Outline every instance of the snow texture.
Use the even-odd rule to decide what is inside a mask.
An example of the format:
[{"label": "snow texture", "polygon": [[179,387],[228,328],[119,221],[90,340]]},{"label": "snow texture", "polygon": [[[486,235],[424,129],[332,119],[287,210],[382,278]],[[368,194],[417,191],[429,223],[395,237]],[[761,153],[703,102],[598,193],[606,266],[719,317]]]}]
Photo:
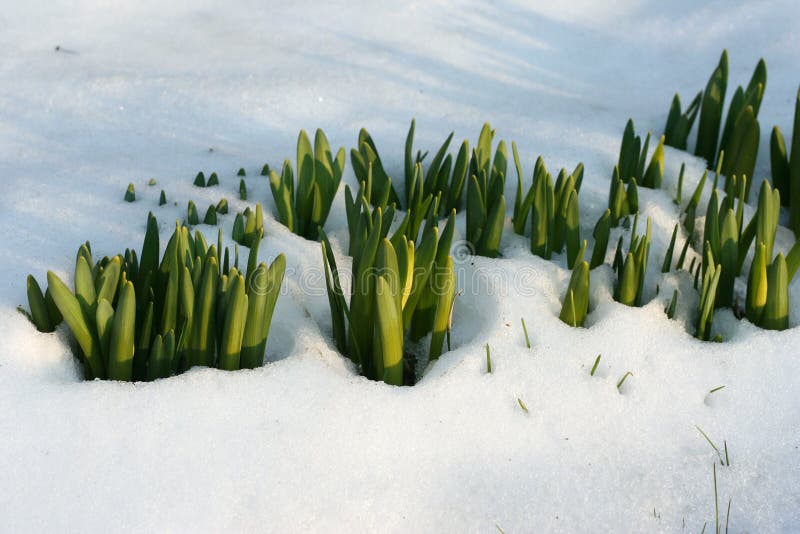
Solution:
[{"label": "snow texture", "polygon": [[[689,532],[713,531],[715,517],[712,466],[716,461],[721,521],[730,498],[730,532],[796,532],[800,527],[800,328],[800,282],[791,285],[790,331],[765,332],[723,310],[715,315],[714,331],[726,338],[720,345],[693,338],[695,298],[688,273],[660,274],[660,265],[679,209],[672,203],[681,162],[688,166],[684,199],[702,174],[704,162],[669,148],[663,190],[640,190],[642,214],[652,218],[654,240],[643,308],[629,308],[614,302],[610,267],[593,271],[591,310],[585,329],[571,329],[556,317],[569,276],[563,256],[549,262],[533,256],[507,221],[500,260],[457,256],[461,294],[455,308],[453,345],[414,388],[391,387],[364,379],[333,347],[319,244],[296,237],[275,221],[267,181],[257,173],[266,161],[274,167],[294,154],[297,131],[323,127],[333,146],[353,147],[359,127],[369,128],[392,175],[401,175],[404,137],[411,117],[417,118],[417,146],[435,149],[451,130],[474,141],[485,120],[520,147],[527,181],[540,153],[550,169],[587,165],[581,207],[582,234],[588,237],[607,200],[608,182],[626,120],[633,116],[639,132],[661,132],[675,90],[688,102],[704,85],[724,46],[731,52],[730,87],[746,83],[759,56],[768,62],[769,80],[760,116],[762,135],[758,177],[769,174],[768,135],[774,123],[790,136],[793,101],[800,79],[799,4],[793,0],[748,2],[517,2],[511,1],[363,2],[113,2],[59,0],[45,3],[7,3],[0,15],[0,216],[3,283],[0,296],[0,530],[9,532],[202,531],[447,532]],[[220,225],[229,238],[235,212],[242,209],[235,172],[244,166],[251,202],[262,201],[266,214],[262,260],[287,254],[285,290],[277,305],[264,368],[232,373],[203,368],[153,383],[83,382],[64,334],[39,334],[15,308],[25,302],[25,276],[52,269],[69,280],[78,244],[89,238],[97,257],[141,245],[148,210],[156,212],[164,237],[192,199],[201,211],[224,196],[232,206]],[[348,242],[341,189],[326,228],[342,263]],[[219,172],[221,186],[199,190],[191,184],[198,170]],[[675,321],[662,312],[675,286],[683,289]],[[697,426],[731,456],[724,468]],[[776,249],[786,252],[794,237],[781,226]],[[121,201],[128,181],[136,185],[137,202]],[[486,343],[491,346],[494,373],[486,374]],[[533,347],[526,349],[520,322],[524,317]],[[507,181],[509,217],[516,178]],[[588,375],[598,353],[603,355],[594,378]],[[162,187],[170,203],[156,206]],[[216,240],[216,228],[198,227]],[[355,183],[348,161],[345,182]]]}]

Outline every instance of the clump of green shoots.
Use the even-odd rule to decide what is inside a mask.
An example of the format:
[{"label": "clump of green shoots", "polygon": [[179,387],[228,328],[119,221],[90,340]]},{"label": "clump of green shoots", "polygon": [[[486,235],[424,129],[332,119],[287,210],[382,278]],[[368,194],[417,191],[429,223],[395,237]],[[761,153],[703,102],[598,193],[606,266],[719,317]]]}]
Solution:
[{"label": "clump of green shoots", "polygon": [[664,135],[660,139],[648,165],[647,156],[651,135],[649,131],[643,144],[640,137],[636,135],[633,120],[629,118],[624,131],[618,161],[616,167],[619,177],[625,185],[634,182],[640,186],[655,189],[660,188],[663,179],[664,169]]},{"label": "clump of green shoots", "polygon": [[499,250],[505,218],[506,203],[504,193],[508,156],[505,141],[500,141],[492,158],[492,143],[495,133],[487,122],[481,130],[478,143],[472,154],[469,165],[469,179],[467,187],[466,226],[466,238],[476,254],[489,257],[497,257]]},{"label": "clump of green shoots", "polygon": [[161,190],[159,201],[158,205],[161,206],[166,204],[167,202],[166,195],[164,190]]},{"label": "clump of green shoots", "polygon": [[297,143],[297,179],[295,184],[294,172],[290,160],[285,160],[280,174],[270,170],[269,177],[270,186],[277,209],[278,220],[293,232],[308,239],[318,239],[320,230],[324,225],[329,214],[334,197],[338,189],[345,163],[345,152],[342,146],[334,159],[325,133],[320,129],[316,129],[313,150],[306,131],[301,130]]},{"label": "clump of green shoots", "polygon": [[[734,299],[734,282],[740,271],[743,261],[752,239],[754,227],[752,223],[746,232],[743,228],[742,216],[744,203],[741,195],[736,204],[732,195],[726,195],[720,207],[716,188],[712,192],[707,208],[703,238],[704,248],[708,246],[711,254],[703,254],[703,275],[710,266],[705,263],[712,260],[716,262],[712,267],[721,266],[722,270],[717,290],[715,307],[729,307],[733,305]],[[773,230],[771,239],[775,239]],[[739,195],[744,194],[743,189]]]},{"label": "clump of green shoots", "polygon": [[238,244],[249,247],[257,240],[259,235],[263,235],[263,211],[260,203],[255,205],[255,211],[249,207],[245,208],[244,212],[240,212],[235,216],[232,232],[232,239]]},{"label": "clump of green shoots", "polygon": [[[390,201],[390,189],[385,186],[379,194],[375,193],[374,175],[370,164],[365,180],[361,182],[355,197],[348,184],[345,188],[345,206],[350,239],[349,246],[349,255],[353,255],[367,237],[366,225],[364,219],[370,216],[369,203],[368,198],[373,198],[372,206],[381,208],[386,218],[393,220],[396,210],[396,204]],[[417,242],[423,223],[435,224],[438,219],[441,198],[441,194],[433,194],[424,190],[424,173],[421,162],[417,162],[414,166],[411,182],[411,197],[407,211],[396,232],[401,233],[410,241]],[[391,179],[385,183],[391,185]]]},{"label": "clump of green shoots", "polygon": [[781,330],[788,328],[788,317],[789,301],[788,286],[800,266],[800,242],[796,243],[785,257],[780,253],[773,258],[773,249],[780,208],[780,194],[777,189],[773,190],[765,180],[760,191],[758,210],[753,219],[755,226],[755,253],[748,278],[745,311],[746,317],[754,324],[766,329]]},{"label": "clump of green shoots", "polygon": [[707,209],[703,241],[703,248],[701,299],[698,322],[698,337],[708,340],[714,308],[735,306],[734,284],[737,277],[741,274],[743,263],[751,244],[755,241],[755,251],[748,278],[744,315],[754,324],[767,329],[783,330],[788,327],[788,286],[800,265],[800,244],[795,244],[787,256],[780,254],[774,256],[773,251],[780,212],[780,191],[772,189],[767,181],[762,182],[759,194],[757,211],[747,225],[743,225],[744,188],[738,188],[738,198],[734,198],[735,184],[729,180],[727,194],[720,205],[716,188],[712,193]]},{"label": "clump of green shoots", "polygon": [[614,294],[614,299],[623,304],[630,306],[641,306],[642,302],[644,282],[646,274],[651,240],[651,223],[648,217],[645,234],[641,236],[635,234],[638,220],[636,215],[631,233],[628,251],[624,256],[622,250],[624,236],[620,236],[617,246],[612,267],[617,277]]},{"label": "clump of green shoots", "polygon": [[562,307],[559,317],[562,321],[574,327],[579,327],[583,325],[588,312],[590,283],[590,271],[589,264],[582,256],[575,261],[572,275],[563,300]]},{"label": "clump of green shoots", "polygon": [[281,254],[269,268],[257,260],[259,239],[251,248],[246,271],[241,272],[236,264],[230,268],[227,260],[221,265],[217,247],[208,245],[199,231],[192,237],[187,227],[177,224],[160,262],[158,227],[155,217],[150,213],[140,259],[133,250],[94,262],[88,242],[80,247],[76,259],[73,291],[54,272],[47,272],[48,288],[44,297],[36,281],[29,277],[29,301],[34,324],[42,331],[52,330],[62,316],[75,340],[75,354],[83,362],[86,379],[96,378],[128,381],[150,380],[166,377],[197,365],[230,370],[261,366],[272,315],[285,271],[285,260]]},{"label": "clump of green shoots", "polygon": [[343,292],[339,273],[331,247],[326,237],[322,233],[322,249],[335,346],[359,366],[363,375],[372,380],[380,380],[392,385],[414,384],[416,371],[415,357],[405,352],[405,339],[418,340],[431,332],[428,360],[439,358],[447,332],[456,291],[455,271],[450,251],[455,229],[455,212],[451,213],[440,237],[435,216],[430,216],[418,242],[408,239],[402,224],[389,238],[389,231],[394,215],[393,205],[384,214],[383,207],[370,208],[365,196],[360,197],[358,204],[361,208],[354,233],[362,237],[353,251],[353,279],[348,303]]},{"label": "clump of green shoots", "polygon": [[584,169],[583,164],[579,163],[570,175],[565,168],[560,171],[554,185],[552,176],[548,173],[541,155],[536,161],[531,185],[523,197],[522,169],[516,143],[511,143],[517,175],[517,190],[514,208],[513,226],[516,233],[523,236],[527,218],[531,216],[531,253],[547,259],[551,258],[553,253],[561,253],[566,245],[568,266],[574,265],[581,246],[578,196],[583,179]]},{"label": "clump of green shoots", "polygon": [[[453,210],[459,211],[462,206],[463,189],[466,182],[470,153],[468,140],[463,141],[455,159],[447,152],[454,134],[452,131],[436,152],[426,170],[422,170],[422,165],[429,152],[414,151],[415,120],[412,119],[406,139],[404,154],[405,204],[401,203],[401,199],[384,167],[372,137],[367,130],[362,128],[358,137],[358,148],[351,149],[351,160],[356,177],[359,183],[370,181],[374,184],[367,199],[373,206],[379,206],[381,201],[411,210],[422,200],[428,197],[437,198],[438,209],[437,216],[442,217],[446,216]],[[371,171],[372,177],[367,179]]]},{"label": "clump of green shoots", "polygon": [[27,280],[27,295],[30,313],[19,306],[18,311],[25,315],[40,332],[48,333],[53,331],[63,320],[62,316],[54,302],[49,287],[43,293],[40,286],[37,281],[32,275],[28,275]]},{"label": "clump of green shoots", "polygon": [[682,109],[680,97],[678,93],[674,95],[664,130],[665,145],[673,147],[682,150],[686,150],[687,146],[688,136],[691,130],[700,108],[703,92],[699,91],[684,112]]},{"label": "clump of green shoots", "polygon": [[767,79],[766,65],[763,59],[759,61],[746,88],[738,86],[730,102],[724,124],[722,120],[729,73],[727,49],[723,51],[717,66],[710,76],[704,92],[698,94],[684,113],[681,112],[679,96],[675,94],[665,129],[665,144],[686,150],[688,136],[699,108],[699,122],[695,155],[705,158],[709,167],[716,166],[722,175],[727,177],[738,176],[751,178],[748,182],[742,181],[739,186],[744,188],[744,199],[748,198],[759,145],[760,127],[757,118]]},{"label": "clump of green shoots", "polygon": [[129,183],[128,187],[127,187],[124,199],[127,202],[134,202],[136,198],[135,195],[134,183]]}]

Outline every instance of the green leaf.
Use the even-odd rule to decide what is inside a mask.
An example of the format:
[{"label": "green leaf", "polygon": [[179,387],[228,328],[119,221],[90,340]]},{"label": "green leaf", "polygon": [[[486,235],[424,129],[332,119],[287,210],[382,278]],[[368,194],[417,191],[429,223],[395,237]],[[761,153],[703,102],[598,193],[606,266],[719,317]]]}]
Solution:
[{"label": "green leaf", "polygon": [[499,250],[505,218],[505,200],[504,196],[500,196],[498,201],[493,204],[480,238],[477,245],[477,254],[492,258],[497,257]]},{"label": "green leaf", "polygon": [[745,314],[749,321],[755,325],[761,325],[764,310],[767,300],[767,289],[768,285],[767,272],[767,263],[766,248],[764,244],[759,242],[756,247],[755,252],[748,279],[745,310]]},{"label": "green leaf", "polygon": [[404,174],[406,187],[405,194],[407,203],[412,195],[409,188],[413,179],[415,161],[413,155],[413,143],[415,128],[415,119],[412,119],[406,139],[404,156]]},{"label": "green leaf", "polygon": [[590,265],[590,270],[604,263],[610,234],[611,222],[611,211],[607,208],[596,224],[593,231],[593,237],[595,240]]},{"label": "green leaf", "polygon": [[738,228],[733,210],[729,208],[724,216],[720,232],[720,248],[719,263],[722,267],[722,270],[716,296],[716,307],[730,307],[733,303],[733,292],[738,264]]},{"label": "green leaf", "polygon": [[790,206],[790,175],[789,162],[785,142],[783,136],[779,127],[774,126],[771,134],[770,145],[770,156],[772,180],[776,189],[780,190],[783,206]]},{"label": "green leaf", "polygon": [[196,206],[192,200],[188,201],[187,214],[187,221],[189,225],[199,225],[199,217]]},{"label": "green leaf", "polygon": [[[340,284],[338,271],[335,260],[330,245],[324,233],[321,238],[321,245],[326,278],[326,286],[331,314],[334,342],[338,350],[344,354],[348,354],[347,347],[347,340],[345,326],[345,317],[347,314],[347,305],[345,300],[343,291]],[[354,363],[358,363],[358,359],[354,359]],[[353,358],[352,354],[348,355]]]},{"label": "green leaf", "polygon": [[113,328],[114,310],[109,301],[105,299],[101,299],[98,303],[96,314],[96,324],[100,349],[105,362],[108,362],[111,336]]},{"label": "green leaf", "polygon": [[717,67],[712,74],[707,84],[704,92],[700,110],[699,127],[695,155],[705,158],[709,166],[715,161],[717,150],[717,142],[719,138],[722,110],[727,86],[728,72],[728,59],[727,50],[724,50]]},{"label": "green leaf", "polygon": [[569,197],[565,221],[566,227],[566,231],[565,236],[567,252],[567,265],[571,266],[575,264],[580,248],[580,223],[579,216],[578,195],[577,191],[573,189]]},{"label": "green leaf", "polygon": [[767,297],[762,320],[761,326],[766,329],[777,330],[784,330],[789,327],[788,312],[788,276],[787,267],[783,254],[778,254],[773,262],[767,269]]},{"label": "green leaf", "polygon": [[208,257],[204,266],[201,284],[195,300],[195,308],[190,329],[191,335],[188,346],[187,357],[188,366],[205,366],[210,367],[214,366],[215,348],[215,315],[217,291],[219,276],[219,270],[216,258]]},{"label": "green leaf", "polygon": [[486,205],[476,176],[472,175],[470,178],[467,189],[466,238],[477,252],[477,245],[481,237],[485,227],[487,218]]},{"label": "green leaf", "polygon": [[793,201],[793,199],[800,199],[800,88],[798,91],[795,106],[791,152],[789,162],[789,181],[790,221],[789,225],[795,234],[795,236],[800,236],[800,202]]},{"label": "green leaf", "polygon": [[672,259],[677,236],[678,226],[677,222],[674,227],[670,242],[664,260],[662,264],[662,273],[666,273],[670,272],[672,263]]},{"label": "green leaf", "polygon": [[154,271],[158,268],[159,256],[159,232],[157,220],[151,211],[148,215],[146,230],[140,258],[137,285],[143,283],[148,274]]},{"label": "green leaf", "polygon": [[130,381],[132,378],[133,362],[135,347],[136,305],[134,285],[130,282],[126,282],[122,289],[115,313],[109,346],[108,379],[113,380]]},{"label": "green leaf", "polygon": [[248,297],[245,292],[245,280],[241,274],[235,274],[232,279],[227,297],[227,307],[220,341],[219,356],[217,364],[220,369],[232,371],[240,369],[240,356],[248,306]]},{"label": "green leaf", "polygon": [[45,301],[45,298],[37,281],[32,275],[28,275],[27,280],[27,296],[30,310],[32,322],[37,329],[41,332],[53,332],[55,328],[51,321]]},{"label": "green leaf", "polygon": [[[728,154],[723,164],[722,173],[726,176],[740,176],[752,177],[754,172],[760,137],[760,128],[752,106],[747,106],[734,124],[730,141],[725,153]],[[744,197],[747,198],[747,192]]]},{"label": "green leaf", "polygon": [[429,352],[429,360],[436,360],[441,354],[445,336],[450,327],[450,322],[456,291],[456,278],[454,266],[452,258],[448,255],[442,270],[437,270],[436,276],[431,278],[435,280],[434,286],[436,290],[437,301],[436,306]]},{"label": "green leaf", "polygon": [[375,334],[383,366],[383,381],[390,385],[399,386],[403,384],[403,334],[401,314],[396,304],[397,300],[391,289],[391,285],[386,276],[377,276],[375,295],[376,321]]},{"label": "green leaf", "polygon": [[147,367],[147,380],[152,381],[165,376],[167,367],[167,358],[165,351],[163,340],[161,335],[156,335],[151,346],[149,354],[149,359]]},{"label": "green leaf", "polygon": [[660,189],[664,172],[664,150],[665,138],[663,135],[659,141],[649,165],[645,171],[642,183],[643,186],[655,189]]},{"label": "green leaf", "polygon": [[375,209],[375,220],[366,242],[353,261],[354,280],[350,308],[351,317],[348,352],[357,354],[362,366],[362,370],[367,377],[373,379],[379,378],[375,373],[371,352],[373,340],[375,278],[373,270],[377,250],[381,237],[381,229],[382,213],[380,208]]},{"label": "green leaf", "polygon": [[206,214],[205,214],[203,223],[207,225],[216,226],[217,224],[217,216],[215,207],[212,203],[207,210]]},{"label": "green leaf", "polygon": [[55,303],[78,343],[83,353],[86,363],[86,372],[87,378],[105,378],[106,374],[99,342],[93,329],[78,300],[61,280],[51,270],[47,274],[49,288]]}]

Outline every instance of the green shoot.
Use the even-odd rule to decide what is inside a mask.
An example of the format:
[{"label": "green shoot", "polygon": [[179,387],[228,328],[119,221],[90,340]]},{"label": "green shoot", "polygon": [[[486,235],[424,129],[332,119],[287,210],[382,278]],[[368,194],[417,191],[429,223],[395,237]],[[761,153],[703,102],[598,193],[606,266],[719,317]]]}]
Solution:
[{"label": "green shoot", "polygon": [[632,371],[627,371],[618,382],[616,387],[618,391],[622,389],[621,388],[628,377],[628,376],[632,376]]},{"label": "green shoot", "polygon": [[597,369],[599,365],[601,358],[601,354],[598,354],[595,360],[590,372],[590,376],[594,376]]},{"label": "green shoot", "polygon": [[521,318],[521,322],[524,334],[526,346],[529,350],[531,347],[530,340],[524,319],[525,318]]}]

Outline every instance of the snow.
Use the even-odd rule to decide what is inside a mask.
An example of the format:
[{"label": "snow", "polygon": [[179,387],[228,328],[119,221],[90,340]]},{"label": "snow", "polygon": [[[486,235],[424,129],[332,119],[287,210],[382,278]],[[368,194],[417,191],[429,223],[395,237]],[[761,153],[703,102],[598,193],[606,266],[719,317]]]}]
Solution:
[{"label": "snow", "polygon": [[[769,173],[768,136],[773,123],[790,136],[792,104],[799,82],[798,4],[792,1],[730,2],[537,2],[489,1],[272,3],[57,1],[41,5],[17,3],[2,10],[0,41],[0,225],[8,231],[0,245],[5,282],[0,289],[0,521],[2,531],[232,531],[665,532],[712,530],[715,521],[712,467],[718,456],[695,426],[730,452],[730,466],[716,466],[721,518],[731,498],[730,532],[793,532],[800,523],[800,358],[800,282],[791,285],[791,330],[767,333],[720,310],[713,325],[726,342],[705,344],[692,338],[694,298],[688,273],[659,273],[677,212],[672,202],[680,162],[688,164],[684,199],[700,177],[704,164],[688,154],[667,149],[667,174],[662,191],[640,190],[642,212],[653,219],[653,243],[643,308],[628,308],[614,302],[611,268],[593,270],[591,311],[585,329],[570,329],[557,318],[569,276],[563,256],[549,262],[533,256],[507,223],[500,259],[461,258],[452,352],[445,353],[414,388],[395,388],[365,380],[333,349],[319,246],[291,234],[271,217],[274,206],[259,169],[293,156],[297,130],[323,127],[333,146],[351,148],[361,125],[369,129],[391,174],[400,175],[404,137],[411,117],[417,117],[417,146],[435,148],[451,130],[474,141],[484,120],[520,149],[526,174],[541,153],[550,169],[587,165],[581,200],[582,233],[588,237],[607,200],[608,181],[625,122],[633,116],[638,132],[661,132],[674,91],[688,101],[705,83],[724,46],[731,52],[731,86],[746,83],[759,56],[766,59],[770,75],[761,114],[760,178]],[[263,202],[266,214],[262,260],[287,255],[287,281],[274,318],[263,369],[230,373],[203,368],[153,383],[84,382],[62,334],[41,335],[14,309],[25,302],[25,275],[43,279],[48,268],[68,278],[78,245],[88,238],[98,256],[141,245],[147,211],[154,210],[165,235],[193,199],[201,212],[225,195],[232,209],[220,222],[228,238],[239,202],[236,170],[244,165],[250,198]],[[326,228],[343,263],[347,237],[341,190]],[[197,170],[220,172],[221,186],[201,190],[191,185]],[[662,313],[675,287],[683,288],[675,321]],[[785,252],[794,238],[782,227],[775,245]],[[136,185],[137,202],[121,201],[128,181]],[[490,344],[494,371],[486,373],[485,343]],[[510,216],[515,180],[513,174],[506,189]],[[521,326],[524,317],[533,347],[526,349]],[[603,355],[594,378],[588,375],[598,353]],[[162,187],[171,204],[156,207]],[[349,161],[344,180],[354,183]],[[200,226],[214,240],[217,229]]]}]

